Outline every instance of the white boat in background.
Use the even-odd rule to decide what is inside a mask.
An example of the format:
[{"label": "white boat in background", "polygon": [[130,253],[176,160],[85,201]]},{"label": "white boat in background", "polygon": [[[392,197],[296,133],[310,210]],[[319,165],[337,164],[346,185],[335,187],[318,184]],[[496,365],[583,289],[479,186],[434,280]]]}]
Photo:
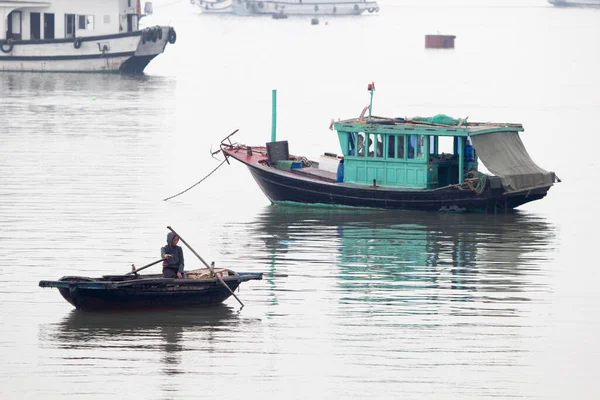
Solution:
[{"label": "white boat in background", "polygon": [[308,16],[329,15],[359,15],[365,12],[373,13],[379,11],[379,7],[377,1],[355,0],[275,0],[271,1],[267,0],[190,0],[190,2],[198,7],[205,13],[232,13],[236,15],[261,15],[265,14],[272,15],[304,15]]},{"label": "white boat in background", "polygon": [[190,3],[197,6],[199,8],[205,13],[228,14],[232,13],[232,0],[190,0]]},{"label": "white boat in background", "polygon": [[600,7],[600,0],[547,0],[552,4],[556,6],[563,7]]},{"label": "white boat in background", "polygon": [[[172,26],[155,26],[139,30],[139,19],[143,17],[140,0],[49,0],[45,1],[29,0],[16,0],[6,1],[0,0],[0,15],[5,17],[0,19],[0,71],[59,72],[96,72],[141,73],[152,59],[163,52],[168,43],[176,43],[176,32]],[[148,1],[143,9],[146,14],[152,14],[152,5]]]}]

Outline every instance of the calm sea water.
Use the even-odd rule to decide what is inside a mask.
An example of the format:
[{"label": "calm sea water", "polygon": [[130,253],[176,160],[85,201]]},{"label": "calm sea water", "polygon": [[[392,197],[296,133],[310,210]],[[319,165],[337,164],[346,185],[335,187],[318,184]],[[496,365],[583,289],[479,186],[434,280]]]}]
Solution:
[{"label": "calm sea water", "polygon": [[[177,29],[178,41],[150,64],[143,77],[72,74],[0,74],[0,355],[0,398],[275,398],[596,399],[597,393],[600,320],[596,225],[598,123],[600,108],[600,10],[554,8],[542,0],[510,1],[380,1],[380,14],[346,18],[322,18],[316,27],[306,18],[281,19],[199,15],[188,2],[154,1],[155,14],[146,23],[169,23]],[[447,115],[478,121],[521,122],[527,128],[522,137],[534,160],[563,179],[546,198],[507,215],[393,212],[272,207],[241,164],[226,164],[194,189],[167,202],[162,200],[198,182],[220,163],[209,154],[235,128],[238,141],[254,145],[269,141],[271,89],[278,89],[278,139],[287,139],[294,154],[315,157],[325,151],[339,152],[336,135],[327,129],[331,119],[356,117],[369,100],[366,84],[375,80],[374,114],[388,116]],[[75,311],[54,289],[40,289],[37,282],[71,275],[119,274],[156,260],[167,233],[170,224],[205,260],[240,271],[265,272],[265,280],[245,283],[239,293],[244,309],[232,297],[221,306],[167,312],[83,313]],[[425,51],[424,35],[437,32],[457,35],[455,50]],[[185,249],[187,269],[201,267],[190,251]]]}]

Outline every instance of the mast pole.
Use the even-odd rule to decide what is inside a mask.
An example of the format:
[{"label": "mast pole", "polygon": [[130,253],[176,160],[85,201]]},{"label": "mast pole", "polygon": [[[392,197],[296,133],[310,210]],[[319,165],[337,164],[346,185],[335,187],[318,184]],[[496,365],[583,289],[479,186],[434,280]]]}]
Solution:
[{"label": "mast pole", "polygon": [[274,88],[272,91],[272,119],[271,138],[271,142],[275,142],[276,140],[276,129],[277,115],[276,117],[277,109],[277,92]]}]

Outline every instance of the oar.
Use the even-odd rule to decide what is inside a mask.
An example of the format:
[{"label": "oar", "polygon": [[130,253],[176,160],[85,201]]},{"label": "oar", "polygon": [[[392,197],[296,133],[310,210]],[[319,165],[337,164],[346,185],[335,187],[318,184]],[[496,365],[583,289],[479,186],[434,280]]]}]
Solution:
[{"label": "oar", "polygon": [[144,266],[137,269],[136,270],[133,264],[132,265],[133,270],[125,275],[137,274],[137,272],[138,272],[156,264],[160,263],[161,262],[165,260],[163,259],[161,259]]},{"label": "oar", "polygon": [[166,227],[177,236],[188,248],[193,254],[197,256],[202,263],[210,270],[212,274],[216,276],[223,286],[225,286],[241,305],[243,307],[244,305],[231,289],[224,281],[220,275],[215,273],[213,268],[203,260],[201,256],[176,232],[169,226]]}]

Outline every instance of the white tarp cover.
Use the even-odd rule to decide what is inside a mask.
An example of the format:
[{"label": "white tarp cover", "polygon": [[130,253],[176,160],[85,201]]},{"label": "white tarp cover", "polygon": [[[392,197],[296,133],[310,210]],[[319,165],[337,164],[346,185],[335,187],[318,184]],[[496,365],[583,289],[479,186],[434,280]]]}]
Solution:
[{"label": "white tarp cover", "polygon": [[501,180],[506,192],[514,192],[550,186],[554,183],[552,174],[536,165],[527,152],[519,136],[519,132],[495,132],[493,133],[471,136],[472,142],[478,156],[489,171],[501,178]]}]

